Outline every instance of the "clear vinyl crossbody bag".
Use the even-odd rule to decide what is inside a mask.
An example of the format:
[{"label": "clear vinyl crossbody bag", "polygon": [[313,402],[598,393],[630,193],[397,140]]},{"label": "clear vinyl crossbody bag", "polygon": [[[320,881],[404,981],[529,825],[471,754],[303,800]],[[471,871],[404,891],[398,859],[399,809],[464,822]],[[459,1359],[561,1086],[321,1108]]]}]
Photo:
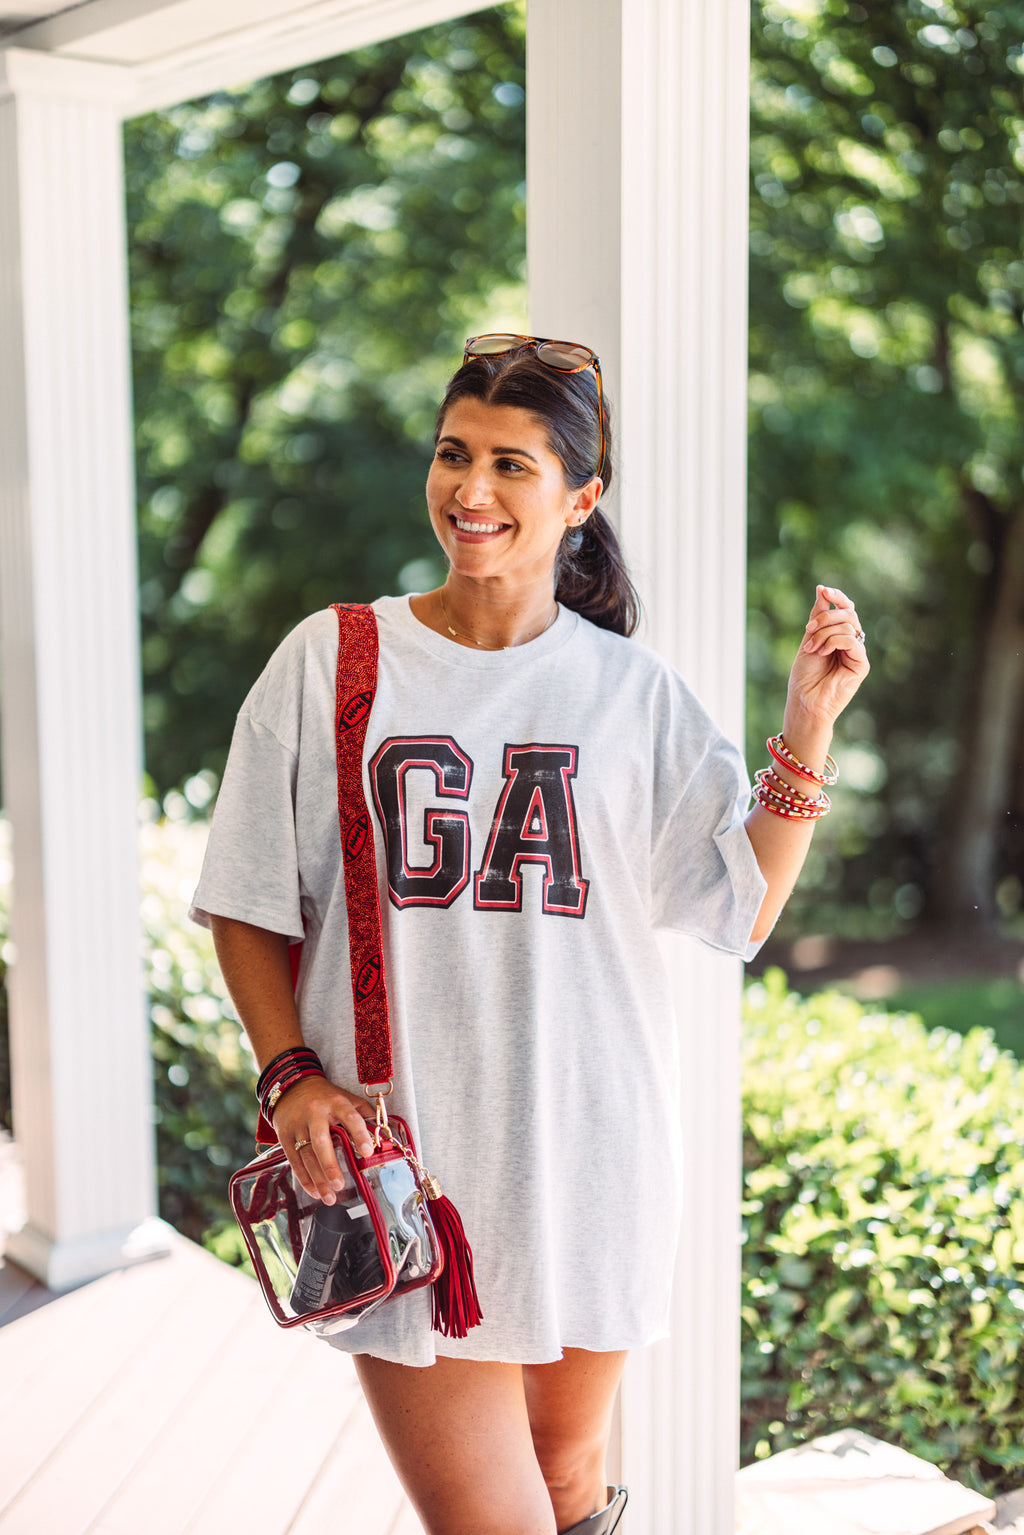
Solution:
[{"label": "clear vinyl crossbody bag", "polygon": [[462,1337],[482,1319],[473,1276],[472,1255],[457,1211],[419,1161],[408,1125],[386,1112],[385,1099],[392,1089],[392,1053],[373,831],[362,782],[363,746],[376,687],[378,637],[373,609],[356,605],[334,605],[339,627],[335,723],[339,818],[348,924],[358,1078],[368,1098],[376,1101],[373,1155],[359,1158],[342,1130],[331,1130],[344,1187],[330,1206],[304,1192],[271,1125],[261,1114],[256,1140],[265,1150],[231,1177],[229,1188],[232,1208],[272,1315],[281,1327],[303,1326],[323,1337],[356,1325],[392,1295],[431,1286],[432,1328],[450,1337]]},{"label": "clear vinyl crossbody bag", "polygon": [[396,1117],[378,1125],[374,1138],[379,1147],[370,1158],[357,1157],[343,1131],[331,1132],[344,1185],[333,1206],[308,1196],[299,1184],[280,1145],[272,1147],[234,1174],[229,1184],[232,1207],[272,1313],[281,1327],[303,1325],[323,1337],[354,1326],[392,1295],[434,1283],[442,1272],[444,1260],[429,1210],[407,1125]]}]

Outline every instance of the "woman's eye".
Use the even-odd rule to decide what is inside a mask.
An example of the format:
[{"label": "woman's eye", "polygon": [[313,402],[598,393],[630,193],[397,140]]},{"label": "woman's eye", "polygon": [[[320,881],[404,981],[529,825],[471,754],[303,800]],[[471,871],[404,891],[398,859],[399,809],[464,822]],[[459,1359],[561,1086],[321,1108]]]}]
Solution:
[{"label": "woman's eye", "polygon": [[[435,449],[435,460],[447,465],[463,464],[469,461],[467,455],[456,449],[449,447]],[[494,466],[499,472],[513,476],[523,474],[526,470],[525,466],[518,461],[506,458],[494,460]]]}]

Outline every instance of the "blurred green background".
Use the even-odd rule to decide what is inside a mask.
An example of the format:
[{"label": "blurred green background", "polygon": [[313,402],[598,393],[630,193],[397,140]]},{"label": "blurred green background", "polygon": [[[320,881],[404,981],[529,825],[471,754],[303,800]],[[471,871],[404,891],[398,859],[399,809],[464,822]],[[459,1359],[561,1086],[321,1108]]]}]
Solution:
[{"label": "blurred green background", "polygon": [[1019,4],[963,5],[946,0],[901,0],[884,6],[827,2],[754,5],[752,115],[750,404],[751,422],[749,710],[752,752],[772,724],[779,681],[814,575],[855,592],[869,636],[874,673],[841,731],[845,786],[788,918],[790,932],[810,920],[851,937],[887,937],[924,922],[957,935],[1021,931],[1024,684],[1024,332],[1022,61],[1024,11]]}]

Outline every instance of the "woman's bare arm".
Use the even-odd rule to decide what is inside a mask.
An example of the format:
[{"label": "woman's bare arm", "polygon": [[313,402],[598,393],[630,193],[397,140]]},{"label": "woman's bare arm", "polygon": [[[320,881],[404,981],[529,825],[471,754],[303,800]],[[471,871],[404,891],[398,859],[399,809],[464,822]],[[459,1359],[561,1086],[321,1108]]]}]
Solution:
[{"label": "woman's bare arm", "polygon": [[[288,961],[288,940],[283,936],[237,920],[214,915],[211,924],[218,961],[233,1002],[261,1069],[283,1051],[304,1044],[293,992]],[[364,1117],[366,1101],[323,1078],[315,1077],[302,1080],[282,1096],[273,1114],[273,1127],[305,1192],[331,1205],[343,1185],[329,1133],[332,1124],[345,1128],[359,1154],[369,1154],[373,1147]],[[308,1141],[308,1145],[296,1152],[295,1141]]]},{"label": "woman's bare arm", "polygon": [[[784,819],[758,805],[754,805],[744,823],[759,866],[768,887],[751,934],[751,941],[760,943],[769,934],[794,887],[810,848],[815,824],[814,820]],[[798,760],[819,772],[823,769],[831,738],[831,731],[819,747],[812,736],[784,726],[782,735]],[[773,769],[797,790],[811,792],[810,784],[781,768],[776,762]]]}]

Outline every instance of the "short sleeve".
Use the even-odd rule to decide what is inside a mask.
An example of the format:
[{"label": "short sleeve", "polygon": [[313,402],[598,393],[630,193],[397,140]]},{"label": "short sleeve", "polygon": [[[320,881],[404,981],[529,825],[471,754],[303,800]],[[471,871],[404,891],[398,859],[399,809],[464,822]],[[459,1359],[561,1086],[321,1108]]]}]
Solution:
[{"label": "short sleeve", "polygon": [[[693,937],[714,948],[749,960],[761,945],[749,940],[767,888],[744,825],[750,790],[743,758],[697,705],[696,717],[687,709],[674,734],[683,729],[690,743],[669,739],[665,748],[674,755],[676,770],[663,761],[656,790],[652,853],[653,924]],[[693,754],[693,738],[703,735],[703,751]]]},{"label": "short sleeve", "polygon": [[201,876],[189,916],[208,928],[211,914],[229,917],[299,940],[303,937],[295,817],[296,755],[279,741],[273,732],[243,711],[237,718],[227,765],[217,801]]}]

